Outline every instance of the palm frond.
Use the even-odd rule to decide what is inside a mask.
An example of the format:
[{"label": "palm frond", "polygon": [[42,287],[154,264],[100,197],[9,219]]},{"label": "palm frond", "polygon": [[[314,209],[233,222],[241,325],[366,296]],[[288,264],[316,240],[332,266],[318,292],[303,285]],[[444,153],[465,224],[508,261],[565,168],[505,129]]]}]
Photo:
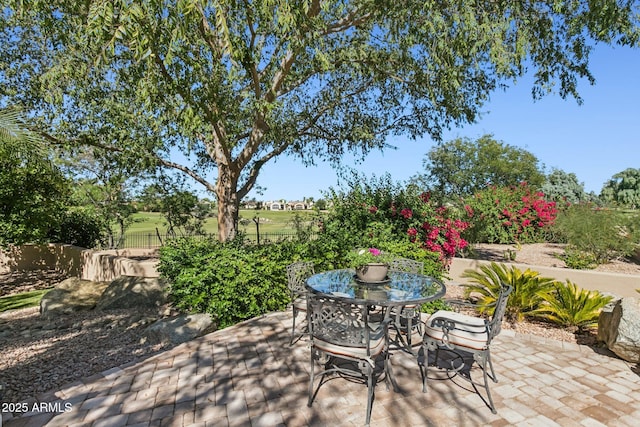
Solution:
[{"label": "palm frond", "polygon": [[481,312],[488,314],[493,312],[492,304],[496,302],[502,288],[502,284],[509,285],[513,288],[507,303],[506,316],[510,321],[521,321],[532,311],[539,307],[543,300],[538,294],[553,289],[553,278],[541,277],[539,273],[529,269],[522,271],[514,266],[508,267],[504,264],[493,263],[481,266],[479,270],[466,270],[461,276],[470,279],[471,284],[464,285],[465,289],[465,297],[468,298],[473,294],[479,295],[478,305]]},{"label": "palm frond", "polygon": [[581,288],[567,279],[566,284],[561,282],[555,282],[553,291],[541,292],[540,295],[544,302],[539,308],[530,313],[534,316],[539,317],[560,325],[567,327],[574,327],[582,329],[596,325],[602,308],[612,300],[612,297],[604,295],[597,291],[589,291]]}]

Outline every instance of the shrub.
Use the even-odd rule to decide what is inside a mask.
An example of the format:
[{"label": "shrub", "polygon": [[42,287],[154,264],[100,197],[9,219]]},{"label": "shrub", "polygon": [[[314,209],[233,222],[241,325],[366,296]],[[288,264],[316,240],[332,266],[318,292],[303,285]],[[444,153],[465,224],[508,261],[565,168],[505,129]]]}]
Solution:
[{"label": "shrub", "polygon": [[580,251],[575,249],[567,248],[563,254],[558,255],[559,259],[563,260],[568,268],[577,269],[592,269],[597,267],[598,263],[595,256],[589,253]]},{"label": "shrub", "polygon": [[479,295],[478,308],[481,313],[492,314],[494,307],[492,306],[497,300],[503,284],[510,285],[514,288],[508,298],[505,316],[509,321],[521,321],[526,316],[539,307],[543,300],[541,293],[553,289],[554,280],[550,278],[540,277],[539,273],[528,269],[523,272],[514,266],[508,268],[503,264],[497,264],[493,262],[489,265],[480,266],[480,271],[470,269],[463,272],[462,277],[471,279],[472,285],[463,285],[465,289],[464,294],[467,299],[473,294]]},{"label": "shrub", "polygon": [[439,310],[451,311],[452,307],[443,300],[439,299],[422,304],[421,308],[421,312],[429,314],[432,314]]},{"label": "shrub", "polygon": [[289,302],[285,267],[296,258],[297,244],[293,242],[283,242],[260,246],[245,246],[237,242],[221,243],[214,241],[197,242],[192,239],[179,239],[171,242],[162,249],[160,255],[159,272],[171,282],[171,293],[175,306],[182,311],[210,313],[220,328],[275,310],[283,310]]},{"label": "shrub", "polygon": [[622,257],[627,257],[633,254],[637,248],[640,240],[639,220],[637,216],[609,209],[597,208],[590,204],[577,204],[563,210],[558,217],[554,228],[557,234],[561,234],[568,245],[568,249],[580,253],[592,255],[597,264],[607,263],[611,260]]},{"label": "shrub", "polygon": [[481,242],[506,244],[539,242],[544,240],[545,230],[554,223],[557,213],[556,204],[545,200],[543,193],[532,191],[526,182],[517,186],[503,187],[492,186],[475,194],[472,198],[466,200],[465,208],[470,217],[470,227],[462,236],[473,242]]},{"label": "shrub", "polygon": [[69,244],[87,248],[93,248],[99,244],[105,239],[107,232],[108,224],[94,213],[88,210],[75,208],[70,210],[65,213],[57,227],[49,232],[49,240],[55,242]]},{"label": "shrub", "polygon": [[597,325],[598,319],[602,308],[612,300],[612,297],[603,295],[597,291],[588,291],[580,288],[567,279],[566,284],[561,282],[555,282],[553,289],[546,292],[541,292],[540,295],[544,301],[539,308],[531,312],[531,315],[542,318],[565,327],[572,327],[581,330]]},{"label": "shrub", "polygon": [[352,182],[348,183],[350,187],[347,192],[337,192],[332,190],[331,197],[333,208],[331,213],[324,221],[323,232],[346,244],[349,248],[372,247],[382,248],[386,244],[400,242],[410,242],[416,244],[424,251],[437,253],[444,267],[457,252],[468,244],[460,235],[468,224],[460,219],[455,211],[449,208],[436,205],[431,199],[429,193],[422,192],[415,186],[404,187],[392,182],[388,175],[380,179],[372,178],[365,181],[356,176]]}]

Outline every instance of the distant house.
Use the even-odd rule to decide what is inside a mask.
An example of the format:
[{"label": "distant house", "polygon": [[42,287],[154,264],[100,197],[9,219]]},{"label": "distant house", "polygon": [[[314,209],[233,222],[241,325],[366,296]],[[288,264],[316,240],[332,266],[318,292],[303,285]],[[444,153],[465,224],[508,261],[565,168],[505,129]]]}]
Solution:
[{"label": "distant house", "polygon": [[287,204],[287,210],[305,210],[310,209],[311,205],[306,202],[300,201],[292,201]]},{"label": "distant house", "polygon": [[282,210],[286,210],[286,205],[278,201],[269,201],[271,202],[266,202],[266,206],[267,205],[269,210],[273,211]]}]

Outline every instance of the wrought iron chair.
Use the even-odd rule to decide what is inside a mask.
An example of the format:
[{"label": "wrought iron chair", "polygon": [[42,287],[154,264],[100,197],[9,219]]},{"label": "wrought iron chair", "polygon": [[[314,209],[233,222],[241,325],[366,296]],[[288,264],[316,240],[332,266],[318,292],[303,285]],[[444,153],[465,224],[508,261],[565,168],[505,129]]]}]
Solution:
[{"label": "wrought iron chair", "polygon": [[[435,358],[434,365],[438,367],[439,354],[440,350],[452,351],[455,356],[446,369],[456,373],[471,383],[474,389],[491,409],[492,413],[497,413],[491,395],[489,387],[489,378],[494,382],[498,382],[491,360],[490,347],[493,338],[499,334],[507,303],[512,287],[504,284],[497,299],[493,305],[494,311],[490,319],[473,316],[458,312],[441,310],[434,313],[426,322],[423,340],[424,358],[424,372],[422,363],[420,367],[423,381],[423,392],[427,392],[427,377],[429,362],[429,351],[435,351]],[[482,369],[483,379],[482,383],[472,380],[471,375],[471,369],[474,362]],[[478,391],[477,386],[484,387],[488,401],[484,399]],[[467,371],[463,372],[467,360],[471,360]],[[470,356],[465,357],[461,354],[466,353]]]},{"label": "wrought iron chair", "polygon": [[[406,344],[405,347],[410,348],[416,345],[421,345],[422,329],[421,327],[422,323],[420,317],[420,306],[414,305],[408,305],[397,308],[393,307],[390,315],[394,320],[393,327],[396,332],[396,336],[400,344]],[[423,262],[413,260],[405,258],[398,258],[393,260],[390,264],[389,270],[393,272],[401,272],[419,274],[423,272],[424,266]]]},{"label": "wrought iron chair", "polygon": [[[305,287],[305,282],[307,278],[314,274],[314,264],[311,262],[295,262],[286,267],[288,287],[292,304],[293,318],[293,323],[291,332],[290,345],[292,345],[296,337],[296,320],[298,313],[307,311],[307,303],[306,299],[307,291]],[[297,338],[304,336],[306,332],[302,332]]]},{"label": "wrought iron chair", "polygon": [[[369,311],[366,304],[356,304],[338,297],[320,296],[309,292],[307,301],[308,307],[307,313],[311,346],[311,361],[308,406],[311,407],[314,399],[326,376],[333,373],[362,379],[366,377],[368,393],[367,400],[366,425],[369,425],[375,385],[380,374],[384,374],[387,390],[391,379],[388,348],[388,320],[373,326],[369,322]],[[320,372],[315,372],[316,360],[324,366]],[[318,385],[314,390],[315,376],[321,376]]]}]

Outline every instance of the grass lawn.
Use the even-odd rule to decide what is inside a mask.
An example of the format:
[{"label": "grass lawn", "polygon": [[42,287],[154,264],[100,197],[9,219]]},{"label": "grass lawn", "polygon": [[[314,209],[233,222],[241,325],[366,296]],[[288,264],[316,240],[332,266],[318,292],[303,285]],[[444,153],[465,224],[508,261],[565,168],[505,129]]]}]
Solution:
[{"label": "grass lawn", "polygon": [[[279,211],[257,210],[241,210],[239,230],[251,235],[256,235],[256,224],[253,218],[259,218],[259,222],[260,233],[282,233],[291,232],[295,230],[292,220],[297,213],[304,218],[310,218],[315,214],[311,211]],[[134,221],[128,229],[126,234],[150,234],[155,235],[157,230],[163,236],[166,232],[167,228],[165,220],[160,213],[154,212],[138,212],[132,216]],[[217,234],[217,218],[211,217],[206,220],[204,227],[206,233]]]},{"label": "grass lawn", "polygon": [[37,306],[39,305],[42,298],[50,289],[45,289],[43,290],[39,290],[8,296],[0,297],[0,312],[16,309],[20,309]]}]

